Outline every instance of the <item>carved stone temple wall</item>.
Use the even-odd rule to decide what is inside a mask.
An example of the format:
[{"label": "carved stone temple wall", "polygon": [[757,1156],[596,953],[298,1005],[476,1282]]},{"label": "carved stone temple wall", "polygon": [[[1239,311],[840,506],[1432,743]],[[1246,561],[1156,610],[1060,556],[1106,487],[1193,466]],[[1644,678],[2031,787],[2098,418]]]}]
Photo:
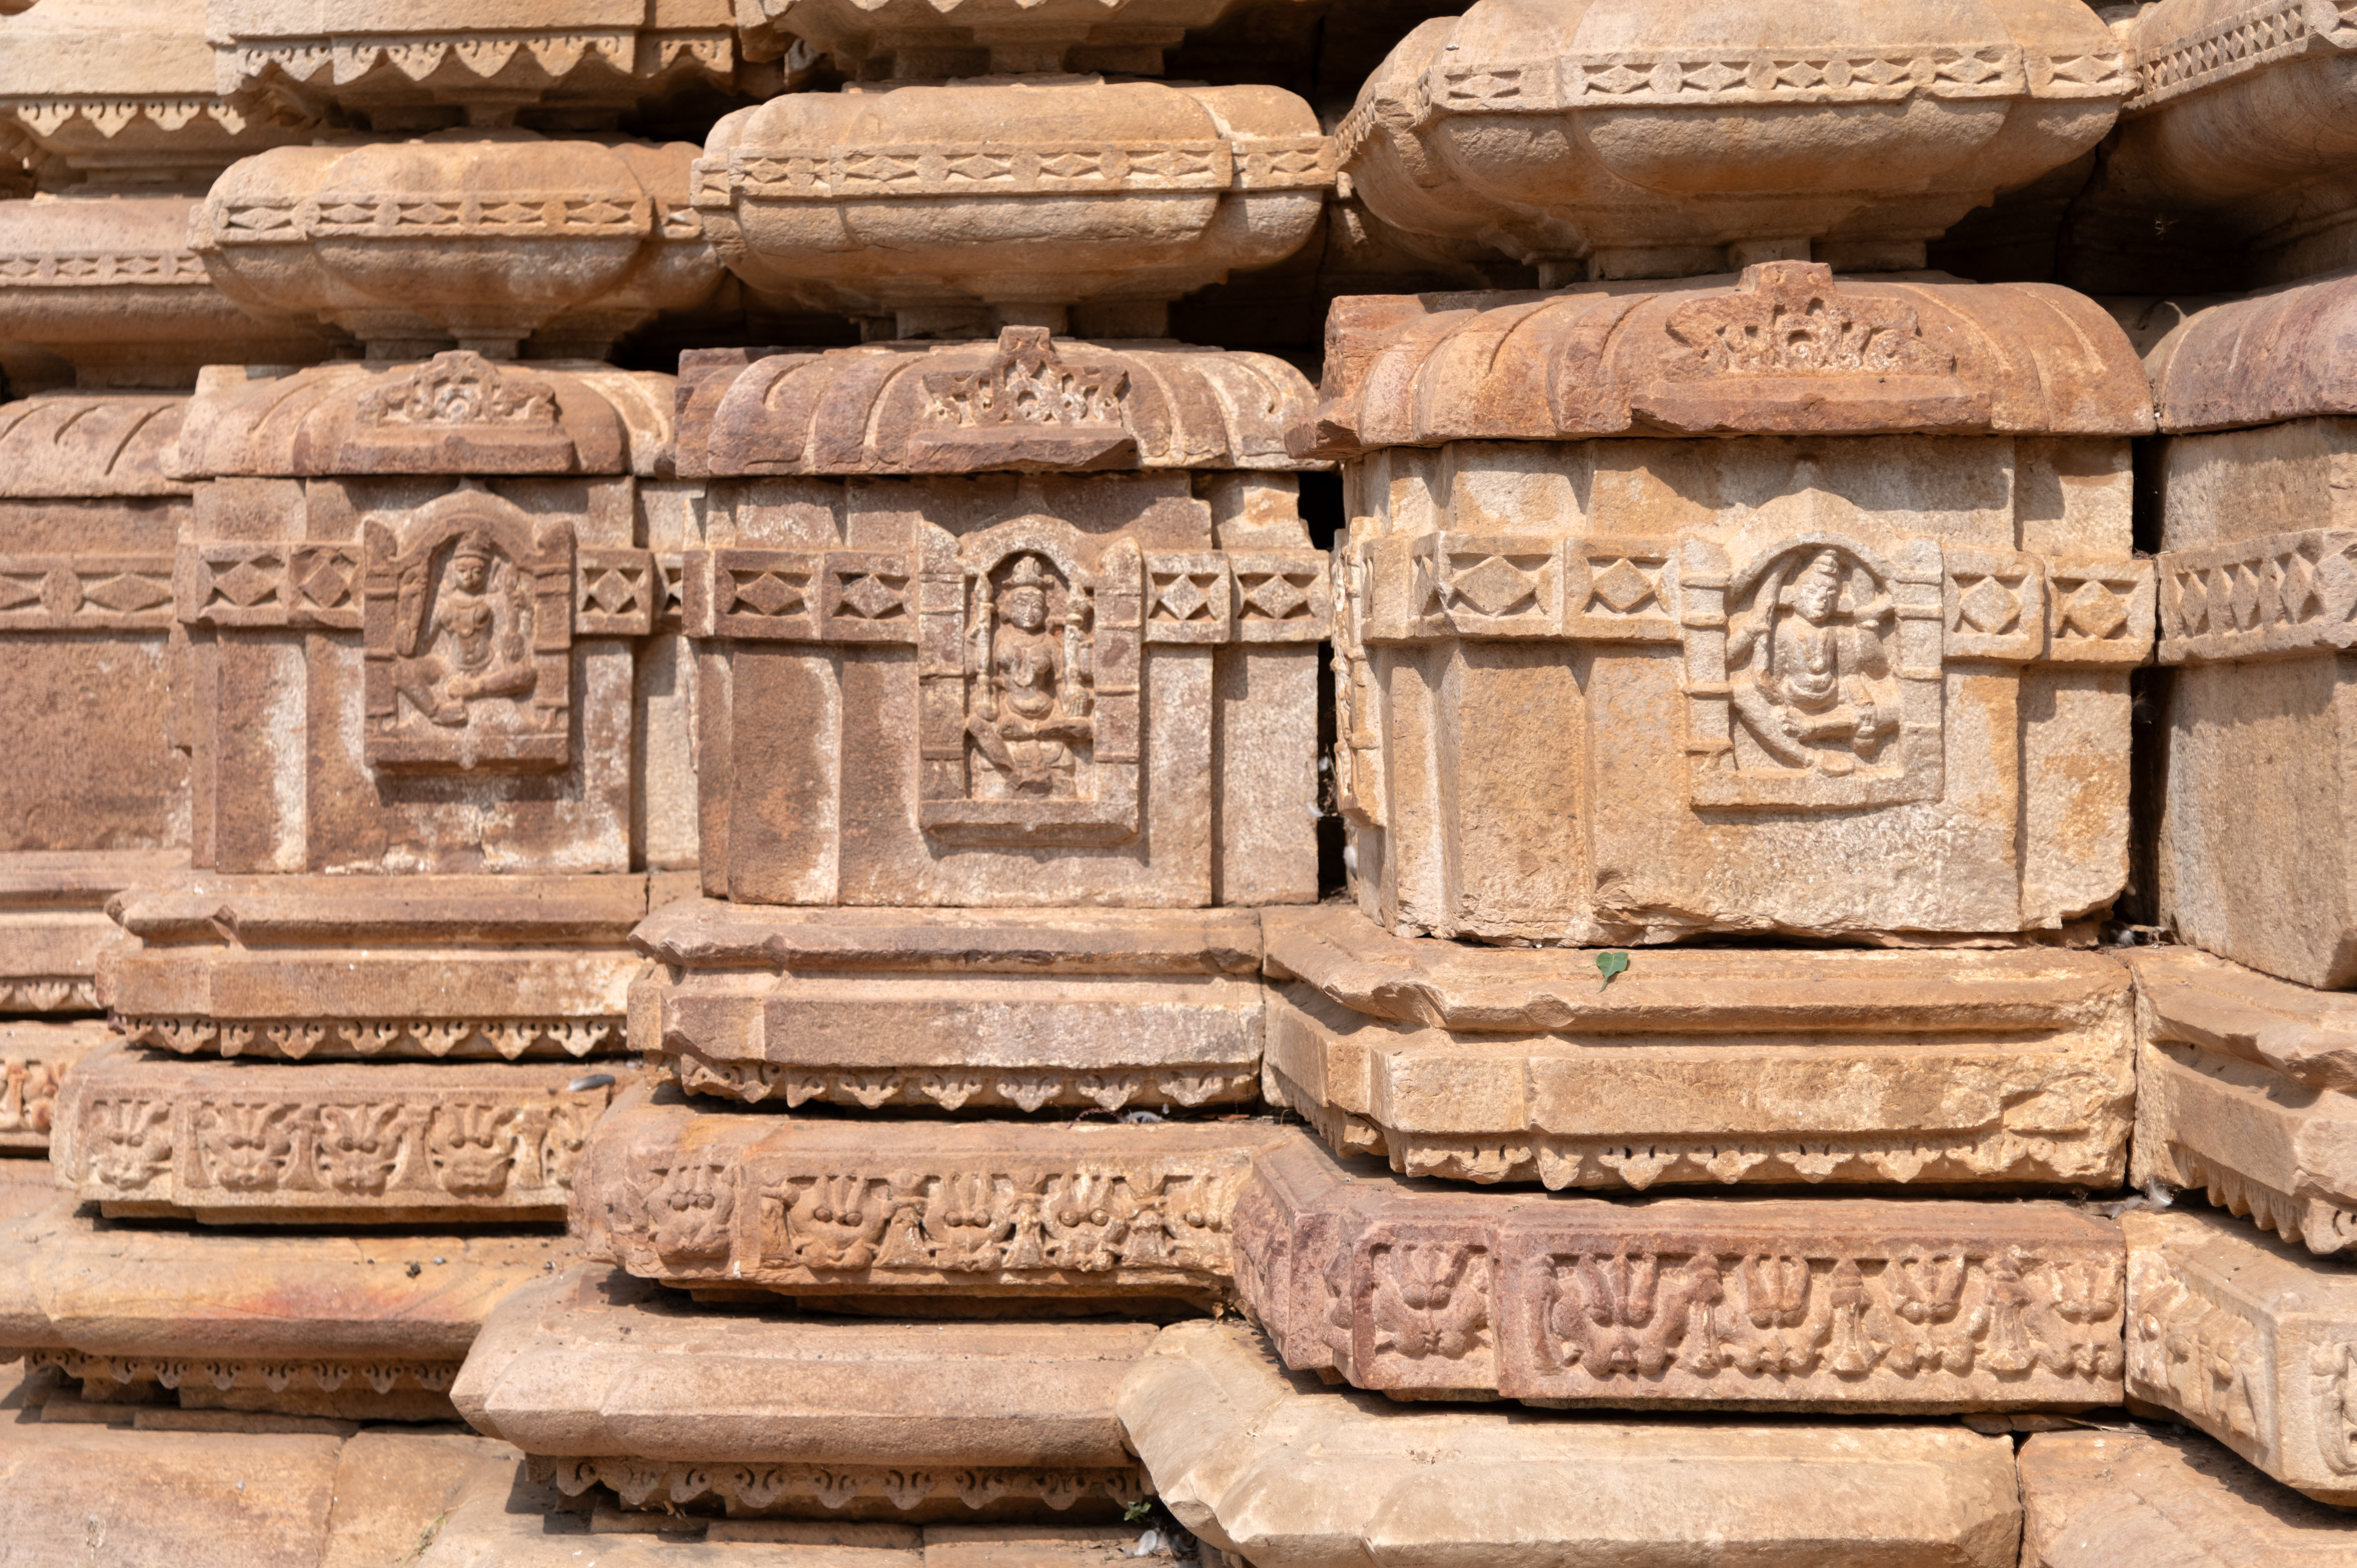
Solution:
[{"label": "carved stone temple wall", "polygon": [[0,0],[0,696],[18,721],[0,758],[0,1560],[189,1568],[2113,1568],[2126,1563],[2357,1565],[2357,519],[2356,6],[2328,0]]}]

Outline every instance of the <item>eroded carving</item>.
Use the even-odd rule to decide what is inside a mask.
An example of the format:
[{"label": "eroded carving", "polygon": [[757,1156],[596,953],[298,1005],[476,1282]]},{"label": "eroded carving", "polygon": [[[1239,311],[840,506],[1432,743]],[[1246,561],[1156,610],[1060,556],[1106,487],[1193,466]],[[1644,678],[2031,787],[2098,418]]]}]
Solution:
[{"label": "eroded carving", "polygon": [[716,1500],[733,1516],[795,1512],[814,1506],[832,1513],[862,1502],[881,1502],[894,1509],[909,1512],[932,1500],[952,1498],[977,1511],[1003,1499],[1030,1500],[1061,1512],[1090,1498],[1125,1506],[1151,1496],[1150,1484],[1138,1467],[1083,1469],[953,1466],[812,1466],[646,1460],[618,1457],[554,1458],[533,1455],[526,1459],[527,1475],[540,1485],[554,1484],[568,1497],[579,1497],[595,1486],[610,1489],[627,1509],[661,1509]]}]

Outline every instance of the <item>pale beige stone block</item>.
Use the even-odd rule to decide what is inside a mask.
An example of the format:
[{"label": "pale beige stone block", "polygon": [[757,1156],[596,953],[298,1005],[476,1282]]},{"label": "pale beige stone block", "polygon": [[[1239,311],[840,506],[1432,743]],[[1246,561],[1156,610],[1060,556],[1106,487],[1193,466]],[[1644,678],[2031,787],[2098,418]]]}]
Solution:
[{"label": "pale beige stone block", "polygon": [[2025,1526],[2020,1568],[2117,1568],[2124,1564],[2186,1564],[2190,1568],[2340,1568],[2357,1558],[2350,1517],[2284,1488],[2202,1436],[2134,1431],[2042,1433],[2029,1437],[2018,1456]]},{"label": "pale beige stone block", "polygon": [[2357,1507],[2357,1273],[2312,1259],[2222,1214],[2128,1212],[2120,1219],[2128,1249],[2127,1397],[2140,1406],[2159,1408],[2204,1430],[2274,1478],[2324,1502]]},{"label": "pale beige stone block", "polygon": [[2211,1201],[2324,1255],[2357,1246],[2357,998],[2307,989],[2188,949],[2158,949],[2127,955],[2136,978],[2140,1044],[2132,1181],[2204,1190]]},{"label": "pale beige stone block", "polygon": [[1488,1412],[1402,1411],[1326,1391],[1306,1374],[1286,1375],[1250,1326],[1194,1322],[1168,1328],[1120,1390],[1122,1425],[1175,1516],[1205,1541],[1261,1568],[1323,1568],[1371,1563],[1453,1568],[1512,1561],[1551,1568],[1642,1568],[1702,1560],[1736,1568],[1825,1561],[1829,1549],[1905,1568],[2014,1568],[2021,1525],[2010,1442],[1953,1426],[1631,1423]]},{"label": "pale beige stone block", "polygon": [[516,1455],[508,1446],[487,1439],[453,1433],[415,1433],[380,1428],[362,1431],[346,1439],[339,1454],[326,1549],[317,1568],[384,1568],[410,1563],[413,1554],[433,1537],[445,1514],[449,1493],[480,1466],[515,1463]]},{"label": "pale beige stone block", "polygon": [[1472,947],[1394,937],[1353,909],[1268,910],[1268,972],[1282,981],[1268,1000],[1266,1095],[1302,1114],[1339,1153],[1381,1155],[1402,1175],[1589,1188],[1714,1183],[2036,1181],[2113,1185],[2126,1168],[2132,1089],[2133,1008],[2126,971],[2108,957],[2060,951],[1849,952],[1773,950],[1641,950],[1606,984],[1588,953]]},{"label": "pale beige stone block", "polygon": [[1255,911],[785,909],[703,900],[673,906],[640,925],[634,941],[662,966],[631,991],[639,1050],[659,1055],[688,1092],[793,1108],[815,1101],[877,1110],[890,1105],[972,1112],[1056,1105],[1104,1110],[1250,1102],[1259,1086],[1264,989],[1258,978],[1261,915]]},{"label": "pale beige stone block", "polygon": [[564,1217],[587,1135],[613,1092],[614,1076],[568,1062],[326,1063],[293,1068],[268,1062],[177,1060],[116,1047],[84,1059],[65,1082],[50,1142],[58,1184],[114,1217],[180,1216],[209,1223],[414,1224],[457,1219],[539,1220]]},{"label": "pale beige stone block", "polygon": [[1205,1305],[1230,1298],[1236,1262],[1227,1227],[1255,1153],[1308,1143],[1303,1133],[1265,1120],[1130,1124],[798,1118],[691,1107],[669,1087],[629,1091],[600,1123],[574,1180],[573,1228],[589,1257],[671,1285],[735,1293],[777,1292],[815,1301],[832,1297],[1183,1297]]},{"label": "pale beige stone block", "polygon": [[103,1020],[38,1021],[24,1019],[0,1019],[0,1150],[9,1154],[46,1153],[60,1086],[75,1063],[112,1043],[108,1026]]},{"label": "pale beige stone block", "polygon": [[452,1394],[474,1426],[531,1455],[535,1477],[574,1498],[602,1485],[631,1510],[718,1503],[730,1513],[949,1520],[1069,1512],[1101,1518],[1146,1493],[1113,1412],[1115,1388],[1157,1332],[1149,1325],[1104,1322],[926,1323],[816,1319],[705,1307],[611,1271],[583,1267],[514,1293],[495,1311]]}]

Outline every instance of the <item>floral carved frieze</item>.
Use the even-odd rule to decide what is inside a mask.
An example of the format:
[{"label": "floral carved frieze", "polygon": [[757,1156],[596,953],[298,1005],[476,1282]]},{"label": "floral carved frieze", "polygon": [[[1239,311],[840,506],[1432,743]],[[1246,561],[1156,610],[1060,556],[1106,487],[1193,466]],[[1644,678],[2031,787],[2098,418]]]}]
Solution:
[{"label": "floral carved frieze", "polygon": [[1590,1200],[1454,1194],[1348,1169],[1318,1152],[1262,1155],[1235,1220],[1240,1291],[1295,1369],[1331,1369],[1360,1387],[1389,1391],[1480,1390],[1545,1403],[1737,1405],[1902,1411],[2116,1402],[2122,1372],[2122,1251],[2116,1231],[2057,1205],[1992,1209],[1963,1202],[1671,1200],[1635,1209]]},{"label": "floral carved frieze", "polygon": [[621,1049],[626,1029],[621,1017],[544,1019],[307,1019],[242,1021],[198,1016],[123,1015],[114,1020],[130,1043],[162,1047],[184,1056],[256,1057],[298,1061],[310,1058],[417,1057],[464,1059],[565,1057],[579,1058]]}]

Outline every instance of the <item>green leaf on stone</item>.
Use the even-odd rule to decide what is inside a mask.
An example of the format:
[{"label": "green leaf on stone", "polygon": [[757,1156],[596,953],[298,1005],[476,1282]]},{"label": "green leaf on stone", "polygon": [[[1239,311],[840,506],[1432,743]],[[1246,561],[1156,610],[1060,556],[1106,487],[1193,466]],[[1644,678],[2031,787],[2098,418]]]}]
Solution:
[{"label": "green leaf on stone", "polygon": [[1599,991],[1609,986],[1614,978],[1628,969],[1630,961],[1628,953],[1618,951],[1604,951],[1597,954],[1596,964],[1602,977]]}]

